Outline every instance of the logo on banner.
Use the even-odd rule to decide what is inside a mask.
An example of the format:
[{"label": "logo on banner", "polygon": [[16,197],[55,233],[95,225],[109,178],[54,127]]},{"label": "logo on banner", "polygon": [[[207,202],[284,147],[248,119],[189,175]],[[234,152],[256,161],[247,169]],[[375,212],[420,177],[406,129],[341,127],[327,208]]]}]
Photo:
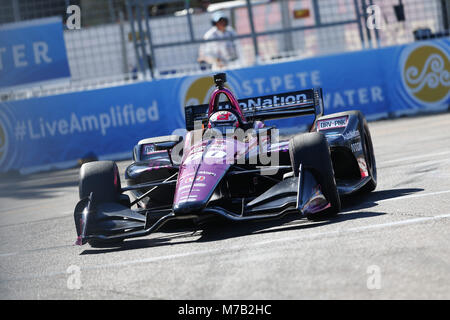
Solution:
[{"label": "logo on banner", "polygon": [[187,90],[185,94],[184,101],[184,106],[194,105],[207,104],[209,101],[209,97],[214,89],[214,82],[211,76],[202,77],[195,80],[191,83]]},{"label": "logo on banner", "polygon": [[410,96],[419,102],[427,104],[437,104],[443,102],[449,96],[450,78],[449,74],[450,70],[450,64],[448,54],[437,46],[430,44],[425,44],[414,48],[407,53],[404,58],[402,68],[402,76],[404,85]]},{"label": "logo on banner", "polygon": [[[184,117],[184,108],[187,106],[200,105],[209,103],[209,99],[211,95],[215,89],[215,84],[212,75],[208,75],[192,80],[192,78],[188,78],[182,86],[181,95],[182,112]],[[225,86],[233,92],[233,93],[238,94],[235,90],[238,86],[237,87],[234,79],[227,75],[227,82]]]}]

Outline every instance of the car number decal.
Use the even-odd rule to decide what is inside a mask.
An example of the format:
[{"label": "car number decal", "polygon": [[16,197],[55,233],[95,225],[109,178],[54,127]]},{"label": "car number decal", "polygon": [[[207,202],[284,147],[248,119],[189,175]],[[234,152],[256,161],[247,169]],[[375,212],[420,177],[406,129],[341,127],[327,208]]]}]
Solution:
[{"label": "car number decal", "polygon": [[346,127],[348,122],[348,117],[346,116],[342,116],[344,117],[332,118],[333,119],[319,120],[317,123],[318,129],[319,131],[324,130],[339,128]]}]

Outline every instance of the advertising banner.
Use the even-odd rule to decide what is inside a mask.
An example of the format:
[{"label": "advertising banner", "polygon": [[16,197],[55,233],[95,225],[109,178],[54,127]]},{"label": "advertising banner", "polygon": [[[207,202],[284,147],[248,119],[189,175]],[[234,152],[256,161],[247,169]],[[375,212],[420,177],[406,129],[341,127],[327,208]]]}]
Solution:
[{"label": "advertising banner", "polygon": [[[210,95],[215,88],[211,74],[206,74],[145,82],[130,85],[17,101],[0,103],[0,172],[17,169],[27,172],[54,167],[67,167],[75,164],[76,160],[88,154],[94,154],[101,158],[131,158],[132,147],[141,139],[160,135],[181,134],[185,133],[184,106],[208,103]],[[450,86],[449,38],[439,40],[421,41],[413,44],[361,51],[226,71],[229,85],[239,99],[276,94],[316,87],[323,87],[325,114],[351,110],[361,110],[369,120],[397,115],[448,109],[450,98],[449,90]],[[272,121],[279,127],[301,128],[304,121],[299,117],[291,119]]]},{"label": "advertising banner", "polygon": [[55,17],[1,25],[0,28],[0,88],[20,85],[34,82],[45,81],[60,78],[66,78],[70,77],[70,72],[63,35],[63,27],[61,19]]},{"label": "advertising banner", "polygon": [[[151,83],[143,83],[104,89],[10,102],[2,102],[0,109],[0,170],[30,168],[39,169],[55,163],[57,167],[73,166],[78,159],[88,154],[99,156],[126,153],[131,158],[131,150],[138,140],[152,136],[163,135],[185,125],[180,111],[171,104],[171,96],[164,96],[158,81]],[[173,81],[163,81],[167,84]]]},{"label": "advertising banner", "polygon": [[[362,111],[368,118],[373,119],[380,118],[388,115],[389,100],[387,96],[383,69],[379,66],[383,63],[378,50],[367,51],[315,58],[227,71],[228,86],[234,91],[239,98],[247,98],[294,91],[311,88],[323,87],[325,114],[357,109]],[[207,103],[214,86],[211,75],[187,77],[178,91],[180,95],[180,105],[200,104]],[[271,124],[295,127],[303,123],[301,118],[277,120]]]}]

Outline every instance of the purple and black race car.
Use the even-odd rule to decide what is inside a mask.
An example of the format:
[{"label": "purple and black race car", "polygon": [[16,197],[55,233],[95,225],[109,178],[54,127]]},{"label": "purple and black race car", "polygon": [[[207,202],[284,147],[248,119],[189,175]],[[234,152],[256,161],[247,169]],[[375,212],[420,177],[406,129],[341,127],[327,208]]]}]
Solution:
[{"label": "purple and black race car", "polygon": [[[279,218],[289,213],[295,214],[300,218],[319,219],[332,217],[341,210],[340,196],[351,194],[359,190],[374,191],[377,181],[376,166],[371,137],[367,123],[360,111],[349,111],[324,116],[322,89],[314,89],[291,92],[268,96],[237,100],[225,84],[226,76],[221,72],[213,77],[217,87],[213,92],[208,105],[189,106],[185,108],[186,128],[188,132],[184,137],[172,135],[141,140],[133,149],[133,162],[125,171],[127,186],[122,186],[117,165],[111,161],[100,161],[85,163],[80,170],[79,192],[80,200],[75,209],[74,215],[79,245],[88,243],[92,246],[106,246],[120,244],[124,239],[145,236],[155,231],[170,220],[187,219],[200,223],[212,217],[220,217],[234,221],[258,220]],[[284,139],[279,137],[277,128],[266,126],[263,121],[302,116],[313,118],[306,131]]]}]

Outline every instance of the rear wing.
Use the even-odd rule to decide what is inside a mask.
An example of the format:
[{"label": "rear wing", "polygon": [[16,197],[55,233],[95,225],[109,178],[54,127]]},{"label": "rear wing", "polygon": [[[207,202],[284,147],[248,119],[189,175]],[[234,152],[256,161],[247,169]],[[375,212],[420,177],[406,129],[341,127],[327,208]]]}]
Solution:
[{"label": "rear wing", "polygon": [[[319,117],[323,115],[323,97],[321,88],[317,88],[271,95],[243,99],[239,99],[238,102],[242,112],[248,122],[252,122],[256,120],[270,120],[294,117],[305,115],[315,115],[315,120]],[[186,129],[189,131],[194,129],[194,122],[199,121],[206,125],[208,119],[208,104],[203,105],[189,106],[185,107],[185,111]],[[219,110],[231,109],[229,101],[219,102]]]}]

